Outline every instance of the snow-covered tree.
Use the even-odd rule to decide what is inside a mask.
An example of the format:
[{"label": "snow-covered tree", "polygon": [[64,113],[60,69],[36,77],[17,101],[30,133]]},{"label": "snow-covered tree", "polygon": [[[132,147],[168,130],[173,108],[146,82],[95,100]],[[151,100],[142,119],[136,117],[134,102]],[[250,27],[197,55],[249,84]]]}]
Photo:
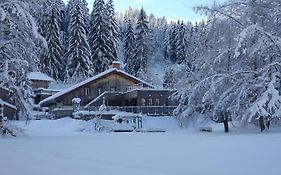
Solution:
[{"label": "snow-covered tree", "polygon": [[13,91],[13,97],[15,101],[21,115],[18,117],[23,118],[29,118],[31,115],[30,111],[32,102],[31,101],[31,96],[32,94],[29,82],[26,75],[29,71],[36,70],[39,60],[40,56],[39,49],[46,47],[45,41],[42,36],[38,34],[36,24],[34,19],[25,7],[29,6],[26,3],[15,0],[4,0],[0,2],[0,57],[1,61],[0,66],[0,85],[8,88]]},{"label": "snow-covered tree", "polygon": [[[274,31],[279,23],[275,21],[281,13],[277,9],[281,4],[279,1],[260,1],[246,0],[242,2],[237,0],[232,0],[221,5],[217,5],[213,7],[198,7],[199,10],[205,12],[208,16],[208,21],[207,25],[201,24],[202,26],[196,25],[193,31],[193,35],[199,35],[198,31],[202,32],[203,40],[191,40],[198,44],[200,49],[195,52],[201,54],[193,62],[193,66],[197,80],[197,84],[190,93],[186,93],[181,98],[182,104],[179,106],[184,106],[188,100],[188,104],[181,113],[185,116],[193,117],[202,114],[209,116],[215,121],[224,123],[226,131],[228,131],[228,121],[232,119],[240,121],[244,123],[250,122],[259,124],[262,130],[274,118],[279,114],[280,104],[280,66],[281,44],[280,36]],[[204,47],[204,51],[200,50]]]},{"label": "snow-covered tree", "polygon": [[115,15],[115,11],[114,7],[113,0],[108,0],[107,4],[106,2],[107,19],[108,19],[107,23],[109,31],[108,38],[107,37],[108,41],[107,40],[110,50],[108,51],[109,57],[109,59],[112,63],[112,61],[117,60],[118,52],[118,42],[119,40],[118,35],[118,31],[119,27],[116,20]]},{"label": "snow-covered tree", "polygon": [[173,27],[169,30],[169,36],[167,46],[167,54],[170,60],[174,63],[178,62],[177,61],[177,49],[176,51],[177,47],[176,43],[177,29],[176,24],[172,24]]},{"label": "snow-covered tree", "polygon": [[48,50],[46,56],[43,58],[42,63],[42,68],[43,72],[47,74],[53,78],[57,80],[62,79],[62,74],[63,70],[61,56],[61,52],[60,31],[60,27],[59,23],[60,19],[60,13],[58,9],[54,4],[52,8],[50,17],[47,24],[48,24],[46,33],[46,37],[45,37],[48,44]]},{"label": "snow-covered tree", "polygon": [[124,63],[126,64],[125,69],[128,73],[131,73],[134,62],[134,58],[135,42],[135,37],[132,25],[130,21],[129,21],[127,25],[127,28],[125,32],[125,43],[124,47],[125,55],[124,53],[125,58]]},{"label": "snow-covered tree", "polygon": [[142,8],[140,12],[136,28],[136,34],[135,49],[135,53],[134,57],[135,61],[134,67],[132,68],[135,73],[135,75],[140,76],[144,76],[142,75],[146,72],[148,59],[149,55],[148,54],[149,50],[148,46],[149,36],[149,31],[147,17],[145,12],[143,8]]},{"label": "snow-covered tree", "polygon": [[178,62],[183,62],[187,61],[187,49],[188,45],[187,36],[187,29],[185,25],[182,20],[178,32],[176,36],[176,55],[177,55],[176,57],[178,58]]},{"label": "snow-covered tree", "polygon": [[[69,1],[66,7],[61,10],[61,15],[62,13],[61,20],[61,28],[62,32],[61,35],[62,49],[62,53],[63,67],[66,68],[68,60],[68,50],[70,42],[69,40],[70,38],[70,30],[69,32],[70,26],[70,21],[72,17],[72,13],[76,3],[75,0],[69,0]],[[89,13],[88,4],[86,0],[80,0],[82,10],[82,14],[85,27],[84,29],[86,32],[87,39],[88,39],[89,31],[89,22],[90,18]],[[65,71],[61,74],[64,74],[65,76]]]},{"label": "snow-covered tree", "polygon": [[108,28],[108,22],[107,11],[106,9],[104,0],[96,0],[94,3],[93,10],[91,14],[90,31],[90,46],[91,50],[94,73],[97,74],[102,72],[108,69],[111,64],[112,55],[110,55],[111,51],[110,44],[109,46],[108,39],[109,41],[110,28]]},{"label": "snow-covered tree", "polygon": [[47,3],[48,2],[44,2],[42,6],[42,9],[40,9],[40,13],[37,14],[41,16],[37,18],[38,31],[42,37],[43,36],[45,39],[46,35],[46,34],[48,26],[48,22],[50,11],[49,7]]},{"label": "snow-covered tree", "polygon": [[69,40],[68,38],[69,43],[67,55],[68,58],[66,71],[65,82],[71,83],[73,82],[77,82],[89,77],[93,74],[92,67],[92,63],[91,65],[90,58],[91,54],[90,53],[89,46],[86,33],[86,27],[84,18],[83,13],[83,2],[82,4],[80,0],[73,0],[72,2],[73,4],[74,5],[70,6],[74,8],[70,9],[71,17],[70,15],[69,30]]}]

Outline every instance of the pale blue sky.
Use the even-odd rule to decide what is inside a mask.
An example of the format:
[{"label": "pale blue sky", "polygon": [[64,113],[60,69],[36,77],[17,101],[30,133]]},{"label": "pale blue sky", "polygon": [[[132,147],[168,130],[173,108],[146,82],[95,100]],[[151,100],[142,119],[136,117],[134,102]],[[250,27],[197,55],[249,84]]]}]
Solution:
[{"label": "pale blue sky", "polygon": [[[211,5],[215,2],[212,0],[114,0],[114,3],[116,12],[121,12],[126,10],[130,6],[133,8],[139,9],[143,6],[145,10],[148,14],[153,13],[156,17],[160,17],[164,16],[169,20],[178,20],[178,19],[186,21],[196,21],[201,19],[205,17],[198,14],[191,8],[198,5],[205,4]],[[87,0],[89,4],[89,9],[92,9],[93,4],[94,0]],[[217,3],[223,2],[226,0],[216,0]],[[65,2],[69,0],[64,0]]]}]

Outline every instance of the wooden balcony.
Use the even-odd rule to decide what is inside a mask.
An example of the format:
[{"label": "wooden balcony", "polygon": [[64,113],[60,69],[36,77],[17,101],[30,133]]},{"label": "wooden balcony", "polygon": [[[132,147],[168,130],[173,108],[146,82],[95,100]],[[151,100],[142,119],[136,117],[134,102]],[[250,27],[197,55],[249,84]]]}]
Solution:
[{"label": "wooden balcony", "polygon": [[[107,106],[107,110],[109,111],[116,110],[124,112],[128,112],[135,113],[144,114],[150,116],[171,116],[173,115],[173,111],[175,110],[177,106]],[[98,111],[99,109],[99,107],[97,106],[91,106],[87,108],[87,110],[92,111]]]}]

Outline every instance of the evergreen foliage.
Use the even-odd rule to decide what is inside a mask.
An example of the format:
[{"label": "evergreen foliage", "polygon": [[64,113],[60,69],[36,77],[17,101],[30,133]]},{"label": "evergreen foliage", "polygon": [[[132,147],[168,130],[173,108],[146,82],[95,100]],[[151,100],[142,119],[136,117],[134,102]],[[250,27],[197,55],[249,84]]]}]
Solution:
[{"label": "evergreen foliage", "polygon": [[61,50],[60,33],[59,20],[60,22],[60,13],[56,5],[53,5],[52,8],[50,17],[47,24],[48,24],[46,35],[46,39],[48,46],[48,51],[46,55],[42,61],[42,68],[43,72],[55,79],[58,80],[62,78],[63,78],[61,74],[62,70]]},{"label": "evergreen foliage", "polygon": [[148,54],[149,50],[148,45],[149,35],[149,31],[147,17],[145,12],[142,7],[140,12],[136,27],[136,36],[135,49],[135,53],[134,57],[135,61],[133,68],[132,66],[133,71],[136,76],[143,76],[144,73],[146,73],[148,59],[149,55]]},{"label": "evergreen foliage", "polygon": [[177,54],[176,58],[178,59],[178,62],[185,62],[187,58],[187,49],[188,45],[187,36],[187,30],[186,25],[182,22],[181,22],[178,32],[176,36],[176,56]]},{"label": "evergreen foliage", "polygon": [[176,39],[177,35],[177,28],[175,24],[172,24],[172,27],[169,32],[169,37],[168,44],[167,53],[170,60],[174,63],[178,62],[177,61],[177,43]]},{"label": "evergreen foliage", "polygon": [[107,32],[109,32],[108,37],[109,35],[108,39],[107,43],[108,43],[110,49],[108,52],[110,62],[118,60],[118,52],[119,52],[118,48],[118,44],[119,38],[118,40],[118,35],[119,29],[118,31],[118,26],[117,22],[115,18],[115,11],[113,3],[113,0],[108,0],[108,2],[106,4],[107,17],[108,19],[107,23],[109,31]]},{"label": "evergreen foliage", "polygon": [[71,15],[69,23],[69,43],[67,55],[68,56],[68,60],[66,71],[65,82],[71,83],[80,81],[91,76],[93,73],[92,69],[92,65],[90,61],[90,57],[91,55],[89,50],[89,46],[86,33],[86,27],[84,18],[83,13],[83,2],[82,4],[80,0],[72,0],[73,5],[71,7],[70,11]]},{"label": "evergreen foliage", "polygon": [[90,31],[90,45],[94,72],[96,74],[100,73],[108,69],[111,64],[112,60],[112,55],[110,55],[110,50],[112,49],[108,43],[110,31],[110,28],[108,28],[108,22],[107,11],[106,9],[104,0],[96,0],[94,3],[93,10],[91,14]]},{"label": "evergreen foliage", "polygon": [[125,69],[128,73],[132,73],[131,70],[132,72],[131,66],[132,68],[134,64],[134,60],[135,42],[135,37],[132,25],[130,20],[129,19],[127,26],[127,28],[125,32],[125,42],[124,49],[125,55],[124,53],[125,58],[124,63],[126,64]]}]

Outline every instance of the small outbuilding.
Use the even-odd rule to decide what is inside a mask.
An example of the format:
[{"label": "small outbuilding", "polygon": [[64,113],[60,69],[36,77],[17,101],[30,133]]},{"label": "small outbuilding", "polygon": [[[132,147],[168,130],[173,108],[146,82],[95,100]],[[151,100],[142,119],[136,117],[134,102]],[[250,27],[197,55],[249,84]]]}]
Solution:
[{"label": "small outbuilding", "polygon": [[16,120],[17,118],[17,108],[14,103],[14,102],[11,98],[11,94],[12,92],[8,89],[4,87],[0,87],[0,121],[4,116],[6,117],[10,120]]}]

